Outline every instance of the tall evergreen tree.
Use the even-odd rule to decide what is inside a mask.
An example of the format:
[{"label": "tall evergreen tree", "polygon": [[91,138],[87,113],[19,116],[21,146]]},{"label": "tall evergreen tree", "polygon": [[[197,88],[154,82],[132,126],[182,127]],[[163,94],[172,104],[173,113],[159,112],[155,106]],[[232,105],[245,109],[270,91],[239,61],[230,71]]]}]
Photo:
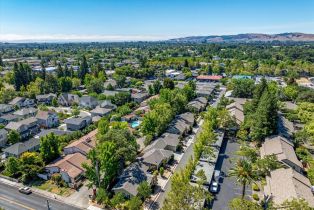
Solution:
[{"label": "tall evergreen tree", "polygon": [[57,71],[56,71],[57,73],[57,77],[60,78],[64,76],[64,73],[60,63],[59,63],[57,67]]},{"label": "tall evergreen tree", "polygon": [[80,68],[78,73],[78,77],[82,80],[80,81],[84,81],[85,76],[88,72],[88,66],[87,61],[85,56],[82,57],[82,63],[81,61]]},{"label": "tall evergreen tree", "polygon": [[4,65],[1,54],[0,57],[0,66],[2,66],[3,68]]}]

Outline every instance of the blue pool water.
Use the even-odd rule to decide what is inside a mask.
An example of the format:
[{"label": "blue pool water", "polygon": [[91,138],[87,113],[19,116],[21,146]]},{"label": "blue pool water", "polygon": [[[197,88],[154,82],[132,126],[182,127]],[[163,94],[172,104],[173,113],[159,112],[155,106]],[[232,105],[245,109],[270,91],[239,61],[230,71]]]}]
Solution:
[{"label": "blue pool water", "polygon": [[140,121],[134,121],[132,122],[131,123],[131,127],[134,128],[138,127],[140,125]]}]

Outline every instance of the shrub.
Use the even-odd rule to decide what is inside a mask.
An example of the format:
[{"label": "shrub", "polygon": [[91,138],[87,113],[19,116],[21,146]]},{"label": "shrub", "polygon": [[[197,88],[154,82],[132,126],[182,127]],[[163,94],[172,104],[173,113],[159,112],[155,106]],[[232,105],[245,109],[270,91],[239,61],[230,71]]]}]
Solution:
[{"label": "shrub", "polygon": [[257,201],[259,201],[259,196],[256,194],[252,194],[252,198]]},{"label": "shrub", "polygon": [[260,189],[258,185],[257,184],[253,184],[252,189],[255,191],[260,191]]}]

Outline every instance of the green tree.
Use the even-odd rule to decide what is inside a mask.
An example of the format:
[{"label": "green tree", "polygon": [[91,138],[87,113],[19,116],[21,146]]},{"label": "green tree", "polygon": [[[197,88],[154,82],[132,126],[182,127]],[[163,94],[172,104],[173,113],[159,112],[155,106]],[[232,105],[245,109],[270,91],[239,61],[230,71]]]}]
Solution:
[{"label": "green tree", "polygon": [[152,192],[152,188],[151,187],[147,181],[144,181],[140,183],[137,190],[138,190],[138,192],[137,196],[143,200],[143,201],[150,196]]},{"label": "green tree", "polygon": [[87,61],[85,55],[84,57],[83,55],[82,60],[80,64],[80,67],[78,73],[78,77],[82,80],[80,81],[84,81],[85,77],[85,76],[89,71]]},{"label": "green tree", "polygon": [[59,78],[59,86],[61,87],[61,91],[64,92],[69,92],[72,88],[72,79],[69,77],[63,77]]},{"label": "green tree", "polygon": [[87,86],[87,89],[89,93],[93,93],[94,92],[98,94],[103,92],[104,90],[104,85],[102,80],[97,78],[93,78]]},{"label": "green tree", "polygon": [[13,130],[11,130],[10,132],[9,130],[8,137],[8,142],[12,144],[14,144],[21,141],[21,139],[20,135],[17,131]]},{"label": "green tree", "polygon": [[44,161],[47,163],[55,159],[60,156],[59,143],[59,138],[53,133],[49,133],[49,134],[45,136],[40,138],[40,153]]},{"label": "green tree", "polygon": [[284,201],[282,205],[281,204],[281,208],[283,208],[287,210],[309,210],[314,209],[309,206],[308,202],[303,199],[297,199],[295,198],[289,201],[288,200]]},{"label": "green tree", "polygon": [[74,117],[78,117],[80,113],[80,110],[76,107],[75,106],[72,110],[72,114]]},{"label": "green tree", "polygon": [[91,150],[88,155],[88,159],[91,161],[91,165],[85,164],[83,164],[83,166],[86,170],[86,176],[90,183],[89,182],[89,186],[90,188],[93,184],[99,188],[107,189],[109,185],[115,176],[117,172],[118,166],[118,161],[117,157],[115,153],[117,149],[115,143],[107,141],[98,144],[95,149]]},{"label": "green tree", "polygon": [[252,164],[248,161],[244,159],[239,159],[236,164],[234,168],[230,169],[229,174],[229,176],[235,177],[238,183],[242,184],[242,199],[244,199],[247,185],[251,184],[252,183],[255,176],[255,173],[253,169]]},{"label": "green tree", "polygon": [[128,200],[126,205],[129,210],[137,210],[141,209],[142,203],[141,199],[139,197],[135,196],[133,197],[132,197],[129,201]]},{"label": "green tree", "polygon": [[13,176],[14,176],[20,172],[20,163],[18,159],[14,157],[9,157],[7,161],[5,163],[5,174],[7,174],[7,175],[12,177]]},{"label": "green tree", "polygon": [[119,192],[116,194],[115,194],[111,200],[111,206],[116,208],[119,209],[119,206],[125,202],[126,201],[125,196],[123,193]]},{"label": "green tree", "polygon": [[237,198],[233,198],[229,203],[229,208],[232,210],[263,210],[263,208],[261,206],[254,202],[249,200]]},{"label": "green tree", "polygon": [[170,89],[174,89],[175,85],[173,80],[169,78],[165,78],[163,82],[163,87],[166,88]]}]

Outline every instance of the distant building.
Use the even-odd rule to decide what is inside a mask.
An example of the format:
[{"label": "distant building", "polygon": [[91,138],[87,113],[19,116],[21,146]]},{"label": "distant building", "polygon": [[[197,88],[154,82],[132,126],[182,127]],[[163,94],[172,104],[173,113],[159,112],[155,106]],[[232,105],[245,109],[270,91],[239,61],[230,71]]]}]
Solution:
[{"label": "distant building", "polygon": [[222,76],[218,75],[200,75],[195,78],[199,81],[208,82],[217,82],[221,80],[222,78]]}]

